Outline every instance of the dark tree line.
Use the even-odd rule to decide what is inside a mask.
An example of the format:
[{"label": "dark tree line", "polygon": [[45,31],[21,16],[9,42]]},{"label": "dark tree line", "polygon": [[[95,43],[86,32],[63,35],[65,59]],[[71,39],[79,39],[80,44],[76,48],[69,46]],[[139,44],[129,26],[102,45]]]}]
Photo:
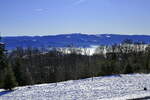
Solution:
[{"label": "dark tree line", "polygon": [[[10,67],[6,70],[11,72],[13,74],[9,75],[8,74],[4,75],[8,78],[3,79],[3,74],[2,72],[0,77],[0,81],[4,81],[1,83],[7,83],[6,86],[12,82],[16,81],[17,82],[19,86],[35,84],[46,83],[63,81],[70,80],[74,80],[84,78],[100,76],[107,75],[118,74],[139,73],[149,73],[150,71],[150,46],[148,45],[146,46],[144,50],[143,49],[143,44],[135,44],[131,43],[127,43],[128,41],[120,45],[105,46],[101,46],[97,49],[96,50],[94,55],[86,55],[88,51],[87,50],[87,49],[82,50],[75,48],[70,47],[70,49],[57,50],[58,49],[54,48],[46,52],[43,52],[42,50],[35,48],[30,48],[32,47],[25,49],[21,48],[17,48],[11,52],[7,54],[7,64],[4,63],[5,60],[0,60],[3,62],[0,62],[1,66],[0,71],[3,72],[3,67],[5,66],[9,66]],[[4,53],[0,54],[1,59],[4,59]],[[68,54],[63,52],[69,51],[67,50],[70,50]],[[5,85],[0,84],[1,88]],[[109,50],[105,53],[103,53],[107,50]],[[11,81],[10,83],[6,81]],[[5,70],[4,72],[7,73]],[[14,86],[17,84],[13,85]]]},{"label": "dark tree line", "polygon": [[13,87],[17,86],[17,82],[15,77],[14,74],[12,67],[9,63],[9,61],[8,61],[5,49],[5,45],[2,43],[0,43],[0,88],[3,88],[7,90],[11,90]]}]

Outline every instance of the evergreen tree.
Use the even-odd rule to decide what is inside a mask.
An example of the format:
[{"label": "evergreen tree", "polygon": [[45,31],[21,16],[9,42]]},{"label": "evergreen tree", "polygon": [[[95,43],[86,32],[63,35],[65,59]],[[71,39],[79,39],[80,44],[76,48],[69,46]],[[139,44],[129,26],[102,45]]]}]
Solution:
[{"label": "evergreen tree", "polygon": [[19,59],[14,59],[16,60],[14,65],[13,66],[14,74],[16,78],[16,82],[17,81],[19,86],[25,85],[25,81],[23,77],[23,73],[24,74],[21,69],[20,59],[18,58]]},{"label": "evergreen tree", "polygon": [[17,84],[13,71],[12,68],[8,65],[5,70],[5,76],[3,88],[7,90],[12,90],[12,88],[13,88],[18,85]]},{"label": "evergreen tree", "polygon": [[[17,85],[16,81],[15,80],[14,74],[11,68],[8,64],[8,60],[5,51],[6,53],[5,48],[5,44],[1,42],[0,43],[0,88],[2,88],[10,90]],[[1,35],[0,37],[0,42],[1,40]]]},{"label": "evergreen tree", "polygon": [[[6,59],[5,61],[6,58],[5,54],[5,50],[4,46],[5,48],[4,43],[0,42],[0,84],[0,88],[2,88],[4,80],[4,70],[6,66]],[[0,41],[1,41],[1,35],[0,37]]]}]

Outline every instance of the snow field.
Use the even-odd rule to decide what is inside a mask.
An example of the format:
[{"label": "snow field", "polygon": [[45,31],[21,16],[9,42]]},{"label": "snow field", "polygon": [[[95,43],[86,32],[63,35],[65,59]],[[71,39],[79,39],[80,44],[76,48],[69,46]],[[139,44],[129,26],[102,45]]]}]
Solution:
[{"label": "snow field", "polygon": [[[7,93],[8,94],[0,95],[0,100],[101,100],[99,99],[106,100],[123,100],[137,98],[148,96],[150,96],[150,74],[131,74],[129,75],[118,75],[110,76],[98,77],[94,77],[93,81],[92,82],[92,78],[83,79],[79,80],[72,80],[64,82],[45,84],[35,85],[31,86],[17,87],[15,91]],[[145,91],[144,92],[144,88],[145,87],[149,90]]]}]

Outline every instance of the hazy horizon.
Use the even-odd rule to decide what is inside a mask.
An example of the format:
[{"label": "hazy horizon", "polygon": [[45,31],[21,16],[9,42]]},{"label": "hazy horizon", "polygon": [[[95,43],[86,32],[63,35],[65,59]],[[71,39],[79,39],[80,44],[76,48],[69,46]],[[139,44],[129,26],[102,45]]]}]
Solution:
[{"label": "hazy horizon", "polygon": [[119,34],[115,33],[59,33],[61,34],[57,33],[59,34],[53,34],[39,35],[0,35],[3,37],[17,37],[28,36],[26,37],[30,36],[28,37],[41,36],[51,36],[64,35],[76,34],[80,34],[91,35],[105,35],[103,34],[110,35],[132,35],[130,36],[135,35],[139,35],[150,36],[150,34],[121,34],[117,33]]}]

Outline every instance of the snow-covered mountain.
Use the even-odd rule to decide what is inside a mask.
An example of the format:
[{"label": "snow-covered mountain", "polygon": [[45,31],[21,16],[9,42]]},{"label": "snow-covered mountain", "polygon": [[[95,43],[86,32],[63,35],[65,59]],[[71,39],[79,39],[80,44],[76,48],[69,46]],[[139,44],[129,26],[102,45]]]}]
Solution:
[{"label": "snow-covered mountain", "polygon": [[[31,86],[17,87],[15,91],[6,91],[0,90],[0,100],[101,100],[125,100],[129,99],[133,100],[133,98],[149,98],[150,100],[150,74],[131,74],[129,75],[119,75],[113,76],[97,77],[78,80],[72,80],[64,82],[46,84],[36,85]],[[144,99],[135,99],[138,100],[146,100]],[[144,90],[144,87],[148,88],[146,89],[148,90]]]},{"label": "snow-covered mountain", "polygon": [[77,34],[64,34],[58,35],[40,36],[27,36],[9,37],[3,37],[3,40],[2,40],[6,45],[7,49],[11,50],[17,47],[66,47],[70,45],[72,45],[78,47],[90,47],[92,45],[111,45],[116,43],[117,44],[122,42],[123,40],[128,39],[132,39],[133,41],[138,42],[142,41],[146,43],[150,43],[150,36],[142,35],[126,35],[108,34],[97,34],[93,35],[85,34],[75,33]]}]

